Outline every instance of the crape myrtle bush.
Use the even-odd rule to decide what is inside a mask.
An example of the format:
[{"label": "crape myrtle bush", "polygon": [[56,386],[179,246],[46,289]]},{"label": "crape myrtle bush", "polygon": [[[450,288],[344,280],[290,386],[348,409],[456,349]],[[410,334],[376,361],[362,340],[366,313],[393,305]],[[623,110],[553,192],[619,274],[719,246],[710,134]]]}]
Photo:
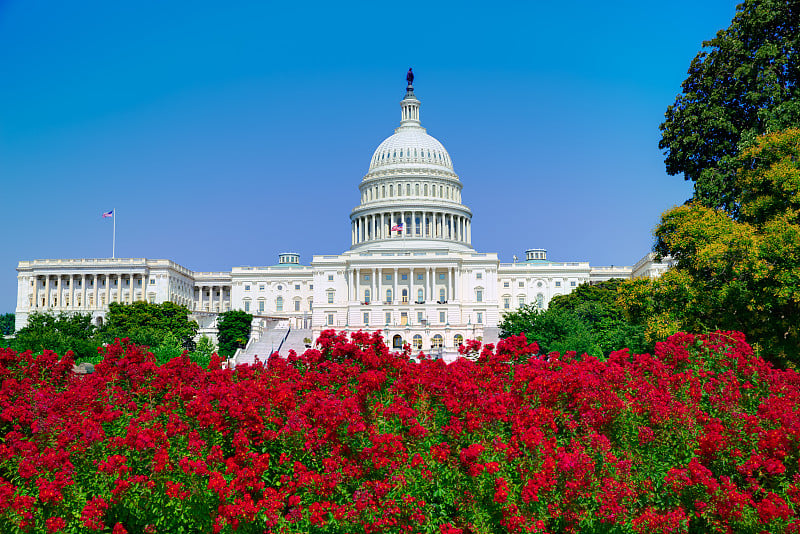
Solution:
[{"label": "crape myrtle bush", "polygon": [[158,367],[151,354],[123,340],[107,346],[94,374],[73,376],[71,356],[0,350],[0,530],[7,532],[411,532],[446,534],[497,532],[664,533],[687,532],[799,532],[800,480],[798,473],[800,379],[794,371],[775,369],[754,354],[740,333],[722,332],[699,336],[680,333],[657,345],[654,355],[616,351],[605,361],[573,354],[543,356],[521,336],[500,341],[496,349],[470,341],[462,350],[476,357],[449,364],[389,351],[379,333],[339,334],[326,330],[318,341],[319,350],[226,370],[215,356],[206,370],[182,356]]}]

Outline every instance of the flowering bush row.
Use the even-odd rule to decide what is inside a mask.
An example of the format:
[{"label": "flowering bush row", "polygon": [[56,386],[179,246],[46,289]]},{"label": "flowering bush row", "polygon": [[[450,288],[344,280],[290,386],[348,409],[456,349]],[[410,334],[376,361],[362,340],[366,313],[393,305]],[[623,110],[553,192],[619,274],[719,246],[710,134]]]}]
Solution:
[{"label": "flowering bush row", "polygon": [[90,376],[73,375],[71,357],[0,349],[0,532],[411,532],[444,534],[498,532],[754,532],[799,532],[800,377],[792,371],[775,370],[754,354],[740,333],[720,332],[704,336],[677,334],[657,346],[654,355],[616,351],[605,361],[573,354],[543,356],[521,336],[502,340],[496,348],[472,342],[464,347],[477,361],[463,358],[452,364],[390,352],[379,333],[340,334],[326,330],[315,349],[253,366],[223,369],[215,356],[206,370],[183,357],[158,367],[151,354],[123,341],[102,348],[104,359]]}]

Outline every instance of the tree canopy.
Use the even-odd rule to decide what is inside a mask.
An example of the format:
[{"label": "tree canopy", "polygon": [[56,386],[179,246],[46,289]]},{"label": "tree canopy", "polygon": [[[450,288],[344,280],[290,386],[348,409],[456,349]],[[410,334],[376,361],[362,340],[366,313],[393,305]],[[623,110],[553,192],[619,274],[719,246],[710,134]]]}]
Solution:
[{"label": "tree canopy", "polygon": [[661,125],[662,137],[658,146],[664,151],[667,172],[673,175],[683,173],[686,180],[695,181],[694,199],[707,207],[724,209],[735,216],[737,211],[735,174],[736,156],[760,134],[777,131],[800,123],[800,0],[747,0],[739,6],[730,27],[722,30],[712,39],[703,43],[704,49],[692,61],[681,93],[665,112],[665,120]]},{"label": "tree canopy", "polygon": [[243,348],[246,344],[250,336],[251,329],[252,315],[243,311],[231,310],[220,315],[217,324],[218,328],[219,354],[222,356],[229,357],[233,355],[237,348]]},{"label": "tree canopy", "polygon": [[0,315],[0,335],[10,335],[14,333],[15,329],[15,313],[8,313]]},{"label": "tree canopy", "polygon": [[672,255],[678,263],[659,280],[634,282],[628,285],[621,300],[631,319],[645,321],[650,339],[663,338],[678,329],[690,331],[715,330],[737,330],[745,332],[751,341],[768,350],[769,356],[778,361],[797,361],[800,356],[800,128],[761,136],[735,159],[738,169],[733,177],[738,194],[732,199],[738,207],[738,219],[726,212],[695,203],[674,208],[666,213],[656,231],[656,250],[663,255]]},{"label": "tree canopy", "polygon": [[167,334],[175,337],[180,347],[193,350],[193,340],[198,328],[197,322],[190,320],[188,308],[169,302],[154,304],[140,301],[129,304],[110,303],[101,332],[104,339],[109,342],[116,338],[129,338],[133,343],[155,347],[162,345]]},{"label": "tree canopy", "polygon": [[31,350],[37,353],[47,349],[63,354],[70,349],[77,355],[76,359],[84,359],[95,360],[97,356],[97,344],[94,338],[97,329],[92,325],[90,314],[72,313],[63,312],[59,314],[33,312],[28,317],[27,325],[17,332],[12,346],[18,351]]},{"label": "tree canopy", "polygon": [[532,306],[526,306],[505,315],[500,325],[502,337],[521,333],[525,333],[528,340],[537,342],[544,352],[557,352],[574,351],[599,357],[626,346],[636,352],[644,352],[649,346],[645,339],[643,326],[631,322],[626,318],[625,311],[617,302],[618,290],[623,280],[615,279],[593,285],[582,284],[569,294],[556,296],[550,302],[548,310],[539,310]]}]

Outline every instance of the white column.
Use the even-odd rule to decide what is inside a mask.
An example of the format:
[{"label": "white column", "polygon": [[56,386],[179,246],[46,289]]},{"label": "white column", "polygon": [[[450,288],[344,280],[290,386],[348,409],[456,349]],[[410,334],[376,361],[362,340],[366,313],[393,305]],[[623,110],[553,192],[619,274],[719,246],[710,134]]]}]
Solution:
[{"label": "white column", "polygon": [[85,309],[89,308],[88,307],[86,300],[86,274],[82,272],[81,291],[81,307]]},{"label": "white column", "polygon": [[386,230],[385,225],[384,214],[385,213],[381,212],[380,217],[380,238],[383,239],[385,238],[385,234]]},{"label": "white column", "polygon": [[393,296],[393,302],[399,302],[398,289],[398,268],[396,267],[394,268],[393,281],[393,293],[392,298]]},{"label": "white column", "polygon": [[380,300],[376,299],[377,287],[377,282],[376,280],[378,271],[377,268],[373,268],[372,275],[373,273],[371,288],[372,286],[371,296],[371,300],[373,303]]},{"label": "white column", "polygon": [[60,274],[58,275],[57,286],[57,298],[56,303],[59,308],[63,308],[62,287],[62,275]]},{"label": "white column", "polygon": [[355,270],[354,268],[355,278],[355,282],[354,286],[355,290],[355,296],[354,300],[361,301],[361,296],[359,291],[358,291],[360,284],[360,269],[356,268]]},{"label": "white column", "polygon": [[467,242],[470,243],[471,243],[471,220],[468,220],[467,225]]},{"label": "white column", "polygon": [[93,308],[97,308],[99,305],[99,277],[96,272],[93,276],[93,283],[94,289],[93,294],[94,292],[93,299]]},{"label": "white column", "polygon": [[425,238],[426,236],[427,225],[426,224],[426,212],[424,211],[422,212],[421,213],[421,223],[422,237]]}]

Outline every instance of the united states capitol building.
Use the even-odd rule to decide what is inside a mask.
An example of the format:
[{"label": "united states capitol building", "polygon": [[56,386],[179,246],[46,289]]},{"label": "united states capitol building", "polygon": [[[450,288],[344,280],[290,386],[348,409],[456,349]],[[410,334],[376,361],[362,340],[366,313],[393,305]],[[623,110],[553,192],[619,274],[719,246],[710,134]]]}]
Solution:
[{"label": "united states capitol building", "polygon": [[196,272],[167,259],[37,259],[18,263],[17,329],[26,324],[29,313],[46,311],[91,313],[96,324],[101,324],[110,302],[129,303],[142,300],[154,303],[169,301],[189,307],[202,332],[214,336],[217,314],[231,310],[243,310],[254,315],[254,337],[265,336],[269,330],[294,331],[297,337],[315,339],[323,329],[383,331],[388,344],[396,348],[407,342],[415,349],[452,349],[467,339],[495,340],[502,315],[529,303],[544,309],[555,295],[568,293],[579,285],[616,278],[657,277],[670,266],[648,254],[632,266],[590,266],[588,262],[555,262],[548,260],[546,250],[537,248],[526,250],[518,262],[500,264],[497,253],[476,251],[471,244],[472,212],[462,201],[462,184],[445,147],[421,126],[419,102],[410,83],[402,100],[400,125],[374,151],[366,174],[359,183],[360,202],[350,213],[351,248],[339,255],[315,255],[306,266],[295,253],[280,253],[274,266],[236,267],[224,272]]}]

